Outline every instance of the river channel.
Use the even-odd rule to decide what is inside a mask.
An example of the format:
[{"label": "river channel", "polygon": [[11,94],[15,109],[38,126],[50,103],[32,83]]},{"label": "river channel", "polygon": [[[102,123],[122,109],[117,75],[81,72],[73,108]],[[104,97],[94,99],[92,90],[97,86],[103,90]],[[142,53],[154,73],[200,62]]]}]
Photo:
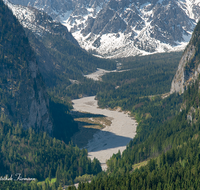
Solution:
[{"label": "river channel", "polygon": [[100,130],[94,134],[92,139],[90,140],[85,148],[87,148],[88,152],[88,155],[92,160],[95,156],[101,163],[103,171],[104,170],[106,170],[106,160],[107,160],[114,154],[112,153],[117,153],[118,151],[122,152],[125,150],[126,146],[130,141],[132,139],[133,139],[136,133],[137,122],[131,117],[127,114],[123,112],[108,110],[110,109],[104,109],[98,108],[97,101],[96,99],[95,101],[95,96],[90,96],[92,97],[86,97],[79,99],[74,100],[72,101],[73,103],[74,111],[85,112],[95,114],[99,114],[103,115],[112,121],[111,125],[106,127],[101,130]]}]

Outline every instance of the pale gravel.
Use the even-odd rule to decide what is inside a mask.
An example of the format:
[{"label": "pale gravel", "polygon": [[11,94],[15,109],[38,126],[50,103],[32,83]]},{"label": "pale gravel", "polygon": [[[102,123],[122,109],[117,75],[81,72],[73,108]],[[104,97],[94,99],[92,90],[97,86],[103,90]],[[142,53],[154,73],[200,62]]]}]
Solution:
[{"label": "pale gravel", "polygon": [[123,72],[128,71],[131,69],[123,70],[115,70],[109,71],[104,69],[96,68],[98,69],[94,72],[90,74],[86,75],[83,75],[87,78],[88,78],[92,79],[96,81],[102,81],[102,78],[101,77],[107,73],[116,72]]},{"label": "pale gravel", "polygon": [[101,114],[108,117],[108,118],[112,118],[112,123],[110,126],[106,126],[105,128],[94,134],[93,139],[89,141],[86,147],[88,151],[88,154],[89,158],[93,159],[95,157],[101,162],[102,168],[105,171],[107,167],[105,163],[113,154],[118,152],[120,150],[121,154],[126,148],[126,145],[131,141],[129,140],[133,139],[136,133],[137,122],[127,114],[123,113],[125,112],[112,111],[108,109],[102,109],[98,108],[97,101],[96,99],[95,101],[95,96],[90,96],[92,97],[86,97],[79,99],[74,100],[72,101],[73,103],[74,111],[86,112],[96,114]]}]

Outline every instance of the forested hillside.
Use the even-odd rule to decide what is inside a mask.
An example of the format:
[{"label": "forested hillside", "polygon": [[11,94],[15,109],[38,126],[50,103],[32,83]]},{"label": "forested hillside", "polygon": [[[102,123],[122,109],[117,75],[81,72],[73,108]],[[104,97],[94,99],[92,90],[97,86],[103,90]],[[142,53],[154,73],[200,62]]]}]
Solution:
[{"label": "forested hillside", "polygon": [[98,92],[97,97],[99,106],[102,107],[108,106],[112,108],[119,106],[125,110],[132,110],[133,106],[141,102],[139,99],[141,97],[161,94],[169,92],[172,79],[176,71],[182,53],[178,52],[179,53],[172,53],[149,55],[151,56],[136,57],[118,60],[118,61],[123,63],[122,65],[122,69],[128,69],[128,71],[117,73],[110,73],[103,76],[102,78],[105,82],[113,85],[115,87],[108,90]]},{"label": "forested hillside", "polygon": [[[113,155],[111,159],[107,161],[109,167],[107,173],[101,174],[90,183],[82,183],[79,187],[79,189],[139,189],[193,189],[199,189],[200,183],[200,170],[199,166],[200,162],[200,153],[199,149],[200,137],[200,108],[200,91],[199,87],[200,83],[200,75],[196,80],[190,81],[183,95],[173,94],[164,99],[159,96],[140,97],[136,105],[130,104],[133,106],[131,110],[135,116],[139,123],[137,129],[137,134],[135,137],[129,144],[124,152]],[[199,64],[193,60],[198,60],[199,54],[195,54],[188,61],[186,65],[192,73],[195,73],[195,69],[198,69]],[[194,46],[196,53],[199,47],[199,41],[193,41],[194,36],[198,36],[199,23],[194,31],[194,33],[190,45]]]},{"label": "forested hillside", "polygon": [[65,98],[67,100],[66,92],[66,88],[70,87],[71,83],[69,79],[77,80],[81,85],[85,79],[83,75],[90,73],[95,72],[97,68],[102,68],[110,70],[116,68],[116,64],[114,61],[102,59],[93,56],[88,53],[79,47],[76,46],[69,41],[64,39],[60,36],[49,34],[47,34],[41,38],[40,36],[35,35],[30,31],[26,31],[29,38],[31,46],[33,47],[37,54],[37,58],[40,69],[44,77],[45,82],[47,85],[49,93],[57,96],[61,98]]},{"label": "forested hillside", "polygon": [[21,173],[23,177],[30,177],[35,178],[38,180],[43,180],[47,178],[56,177],[58,181],[62,182],[64,184],[71,184],[73,179],[77,176],[85,174],[97,174],[101,169],[99,162],[95,159],[92,163],[87,157],[87,150],[84,149],[80,150],[79,148],[69,144],[68,145],[61,141],[54,138],[49,137],[47,133],[42,133],[36,134],[32,128],[28,130],[24,130],[18,125],[13,127],[10,122],[3,118],[1,118],[0,128],[1,150],[1,166],[0,175],[3,176],[6,174],[10,174]]},{"label": "forested hillside", "polygon": [[[199,177],[200,170],[199,166],[200,162],[199,156],[200,154],[199,149],[200,137],[199,139],[200,131],[199,126],[200,122],[199,97],[199,90],[200,78],[184,93],[182,108],[178,115],[163,124],[157,120],[157,125],[153,126],[149,123],[148,127],[154,127],[151,129],[143,128],[141,133],[140,128],[143,124],[140,123],[137,136],[130,142],[126,150],[122,155],[119,153],[113,156],[107,163],[109,166],[108,174],[101,174],[89,184],[81,184],[79,189],[148,189],[199,189],[200,182]],[[154,115],[154,120],[159,118],[159,114],[158,117]],[[146,134],[145,131],[149,131],[151,132]],[[170,109],[174,109],[173,104]],[[181,97],[175,97],[176,100]],[[168,98],[167,105],[169,102]]]},{"label": "forested hillside", "polygon": [[[0,21],[3,29],[0,32],[1,39],[0,40],[0,56],[1,54],[0,63],[0,106],[1,108],[0,113],[5,115],[16,125],[18,121],[25,129],[32,127],[36,132],[46,131],[51,135],[63,140],[68,143],[73,134],[78,131],[77,125],[69,114],[70,105],[66,101],[55,98],[52,94],[50,101],[47,92],[42,76],[39,71],[36,61],[36,55],[30,45],[23,28],[18,21],[12,14],[12,12],[2,3],[0,11]],[[50,74],[49,78],[56,80],[53,75]]]},{"label": "forested hillside", "polygon": [[31,46],[36,53],[36,58],[38,63],[39,69],[48,88],[48,92],[55,95],[61,99],[65,98],[67,100],[66,92],[66,88],[71,84],[70,80],[77,80],[80,82],[82,82],[84,75],[93,72],[98,68],[108,69],[108,70],[117,68],[115,61],[105,59],[101,59],[92,55],[81,48],[80,47],[77,42],[67,28],[60,23],[52,19],[49,15],[42,11],[36,9],[32,7],[26,7],[18,5],[15,5],[7,1],[5,1],[14,14],[19,20],[25,30]]},{"label": "forested hillside", "polygon": [[1,106],[0,115],[5,114],[15,125],[18,122],[22,124],[23,128],[27,129],[30,127],[34,128],[35,131],[45,131],[52,135],[52,122],[49,113],[49,103],[47,94],[42,77],[38,69],[36,62],[35,54],[30,46],[28,40],[22,27],[16,18],[12,14],[12,13],[1,1],[0,12],[0,23],[1,27],[0,34],[0,108]]},{"label": "forested hillside", "polygon": [[39,189],[46,188],[49,184],[37,185],[37,180],[44,180],[48,177],[48,181],[52,178],[57,178],[51,185],[51,189],[58,189],[59,185],[71,184],[76,177],[85,174],[93,174],[95,175],[101,171],[100,163],[97,159],[91,160],[87,158],[87,150],[76,147],[71,143],[65,144],[70,140],[70,136],[77,130],[77,126],[73,119],[69,114],[69,105],[65,102],[53,97],[49,100],[42,77],[38,69],[34,52],[30,46],[29,41],[25,34],[23,28],[18,21],[12,14],[11,10],[0,0],[0,22],[2,27],[0,31],[0,148],[0,176],[13,175],[20,173],[23,178],[36,178],[36,181],[32,183],[22,183],[6,181],[1,181],[0,185],[0,189],[28,189]]},{"label": "forested hillside", "polygon": [[[108,73],[102,76],[102,81],[94,81],[90,79],[86,79],[81,80],[81,83],[71,85],[64,91],[61,90],[61,92],[66,92],[68,96],[72,98],[72,99],[82,97],[80,96],[89,95],[87,96],[97,95],[98,103],[100,107],[105,107],[107,106],[113,108],[119,106],[125,110],[131,110],[134,105],[138,104],[139,97],[148,96],[165,93],[169,93],[172,78],[176,72],[177,66],[183,52],[175,52],[173,53],[168,53],[158,54],[146,56],[142,56],[126,58],[116,60],[118,64],[122,63],[121,69],[117,72]],[[124,72],[120,72],[124,70]]]}]

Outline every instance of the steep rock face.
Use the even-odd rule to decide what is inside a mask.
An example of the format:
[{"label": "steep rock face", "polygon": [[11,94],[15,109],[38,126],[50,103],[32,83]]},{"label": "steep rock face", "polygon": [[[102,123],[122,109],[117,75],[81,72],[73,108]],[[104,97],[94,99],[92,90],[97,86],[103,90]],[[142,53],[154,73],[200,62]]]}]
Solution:
[{"label": "steep rock face", "polygon": [[[194,55],[195,51],[195,47],[193,45],[189,45],[183,55],[179,63],[179,65],[176,73],[172,82],[171,87],[170,93],[172,93],[176,92],[182,94],[184,92],[184,88],[188,79],[188,75],[185,69],[185,67],[188,62]],[[190,74],[190,81],[192,77],[193,79],[193,75],[191,74]]]},{"label": "steep rock face", "polygon": [[79,43],[81,47],[88,51],[103,57],[111,58],[132,56],[140,54],[146,54],[170,51],[179,51],[184,49],[189,41],[193,30],[200,17],[200,2],[197,0],[120,0],[84,0],[68,0],[70,1],[54,0],[49,1],[41,0],[42,1],[34,0],[11,0],[13,3],[27,5],[35,7],[44,11],[53,17],[53,19],[61,21],[73,35]]},{"label": "steep rock face", "polygon": [[178,69],[176,73],[172,82],[171,87],[170,93],[172,93],[176,92],[182,94],[189,84],[195,81],[199,75],[200,73],[200,54],[199,49],[200,41],[199,37],[200,31],[200,21],[195,28],[191,39],[183,54],[183,55],[179,63]]},{"label": "steep rock face", "polygon": [[0,66],[0,92],[1,100],[0,98],[1,116],[5,115],[15,124],[18,122],[22,124],[23,128],[27,129],[31,127],[37,132],[45,131],[52,135],[52,124],[49,113],[49,102],[43,81],[37,65],[35,56],[28,42],[28,40],[22,27],[9,9],[0,1],[1,10],[0,8],[1,21],[3,30],[0,31],[0,53],[1,57]]}]

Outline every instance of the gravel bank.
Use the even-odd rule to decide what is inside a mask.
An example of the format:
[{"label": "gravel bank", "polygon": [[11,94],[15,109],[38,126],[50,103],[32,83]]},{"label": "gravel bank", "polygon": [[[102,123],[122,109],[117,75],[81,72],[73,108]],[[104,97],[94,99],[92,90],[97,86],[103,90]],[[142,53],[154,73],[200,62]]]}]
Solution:
[{"label": "gravel bank", "polygon": [[102,109],[98,108],[97,104],[97,100],[95,100],[95,96],[90,96],[92,97],[86,97],[79,99],[73,100],[73,103],[74,111],[87,112],[95,114],[101,114],[107,116],[112,122],[111,126],[106,126],[105,128],[98,132],[94,134],[93,139],[89,141],[89,142],[85,148],[87,148],[89,157],[92,159],[95,157],[100,161],[104,170],[106,169],[106,160],[107,160],[114,154],[112,153],[117,153],[118,151],[122,152],[125,150],[126,146],[133,137],[135,136],[136,132],[137,123],[133,118],[129,117],[129,115],[122,112],[107,110],[109,109]]}]

